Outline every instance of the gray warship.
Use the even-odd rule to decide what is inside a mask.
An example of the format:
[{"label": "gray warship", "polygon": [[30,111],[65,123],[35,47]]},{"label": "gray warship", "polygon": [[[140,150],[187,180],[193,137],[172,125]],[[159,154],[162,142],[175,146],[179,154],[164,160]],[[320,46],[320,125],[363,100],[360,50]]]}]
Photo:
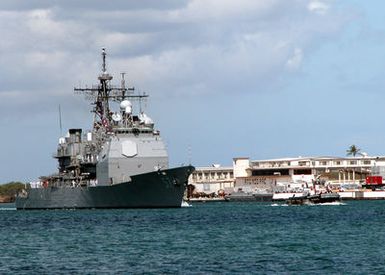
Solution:
[{"label": "gray warship", "polygon": [[146,99],[149,95],[136,93],[134,88],[126,88],[124,74],[122,74],[120,86],[113,86],[110,81],[114,78],[106,71],[106,50],[102,49],[102,71],[98,78],[100,84],[87,88],[74,88],[76,93],[83,94],[92,102],[94,116],[92,130],[85,132],[80,129],[69,129],[67,136],[60,138],[57,150],[54,156],[58,162],[58,172],[52,175],[41,177],[39,182],[32,183],[16,197],[16,206],[17,210],[38,209],[70,209],[93,208],[154,208],[181,207],[182,202],[189,176],[195,169],[192,165],[168,169],[168,153],[159,131],[155,129],[153,120],[142,111],[142,101]]}]

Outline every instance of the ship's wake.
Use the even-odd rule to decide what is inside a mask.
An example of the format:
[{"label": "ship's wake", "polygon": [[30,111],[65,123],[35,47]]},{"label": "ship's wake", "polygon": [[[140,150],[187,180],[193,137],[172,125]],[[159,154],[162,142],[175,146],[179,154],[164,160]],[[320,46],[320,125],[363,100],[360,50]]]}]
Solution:
[{"label": "ship's wake", "polygon": [[0,207],[0,211],[9,211],[18,210],[16,208],[10,207]]},{"label": "ship's wake", "polygon": [[346,203],[339,201],[335,202],[330,202],[315,204],[308,204],[313,206],[320,205],[324,205],[328,206],[329,204],[329,206],[342,205],[346,205]]},{"label": "ship's wake", "polygon": [[288,206],[288,204],[282,203],[274,203],[269,206],[275,207],[284,206]]},{"label": "ship's wake", "polygon": [[192,207],[192,205],[188,203],[188,202],[183,200],[181,204],[181,207]]},{"label": "ship's wake", "polygon": [[[334,202],[318,203],[316,204],[312,203],[308,203],[302,205],[313,206],[333,206],[342,205],[346,205],[346,203],[340,201],[338,202]],[[274,203],[269,206],[275,207],[284,206],[289,206],[288,204],[284,203]],[[300,205],[293,205],[296,206],[302,206]]]}]

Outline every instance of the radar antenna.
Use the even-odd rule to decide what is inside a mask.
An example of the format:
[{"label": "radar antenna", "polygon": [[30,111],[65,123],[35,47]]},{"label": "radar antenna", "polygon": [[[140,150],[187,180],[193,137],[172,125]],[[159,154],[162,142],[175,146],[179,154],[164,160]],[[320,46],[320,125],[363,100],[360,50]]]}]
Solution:
[{"label": "radar antenna", "polygon": [[60,103],[58,107],[59,115],[59,122],[60,132],[60,136],[62,136],[62,116],[61,111],[61,107]]},{"label": "radar antenna", "polygon": [[125,94],[126,90],[125,85],[125,78],[124,80],[125,73],[123,72],[121,72],[121,85],[122,97],[122,101],[125,97]]},{"label": "radar antenna", "polygon": [[102,57],[103,61],[102,66],[102,72],[105,73],[106,73],[106,55],[105,48],[102,48]]},{"label": "radar antenna", "polygon": [[138,100],[141,102],[142,99],[149,96],[145,94],[134,95],[125,93],[128,91],[134,91],[134,88],[126,88],[125,85],[124,73],[122,73],[121,87],[113,87],[110,83],[113,78],[107,71],[106,66],[106,56],[107,54],[105,48],[102,48],[102,72],[98,78],[100,82],[98,85],[94,85],[90,88],[74,88],[75,93],[81,93],[85,94],[87,98],[93,101],[93,105],[95,105],[93,112],[95,113],[94,120],[94,126],[102,127],[108,131],[110,128],[112,120],[109,103],[110,100],[117,102],[120,102],[125,99],[129,99]]}]

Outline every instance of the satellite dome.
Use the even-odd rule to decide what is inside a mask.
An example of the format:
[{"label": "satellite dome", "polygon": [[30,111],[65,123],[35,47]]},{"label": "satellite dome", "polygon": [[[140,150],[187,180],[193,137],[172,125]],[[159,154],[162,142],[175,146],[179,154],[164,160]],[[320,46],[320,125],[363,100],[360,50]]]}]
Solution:
[{"label": "satellite dome", "polygon": [[119,122],[122,118],[122,116],[118,113],[114,113],[113,115],[112,113],[112,118],[115,122]]},{"label": "satellite dome", "polygon": [[144,113],[143,112],[139,114],[139,118],[142,124],[143,122],[146,125],[153,125],[154,123],[152,119]]},{"label": "satellite dome", "polygon": [[127,100],[123,100],[120,104],[120,108],[122,109],[126,109],[128,107],[132,107],[132,103],[131,102]]}]

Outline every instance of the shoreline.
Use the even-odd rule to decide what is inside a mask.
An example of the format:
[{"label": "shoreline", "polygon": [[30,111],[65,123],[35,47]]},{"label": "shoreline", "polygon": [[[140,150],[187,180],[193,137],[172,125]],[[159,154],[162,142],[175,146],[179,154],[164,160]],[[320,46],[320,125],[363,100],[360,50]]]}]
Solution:
[{"label": "shoreline", "polygon": [[16,198],[13,196],[8,196],[0,195],[0,203],[14,203]]}]

